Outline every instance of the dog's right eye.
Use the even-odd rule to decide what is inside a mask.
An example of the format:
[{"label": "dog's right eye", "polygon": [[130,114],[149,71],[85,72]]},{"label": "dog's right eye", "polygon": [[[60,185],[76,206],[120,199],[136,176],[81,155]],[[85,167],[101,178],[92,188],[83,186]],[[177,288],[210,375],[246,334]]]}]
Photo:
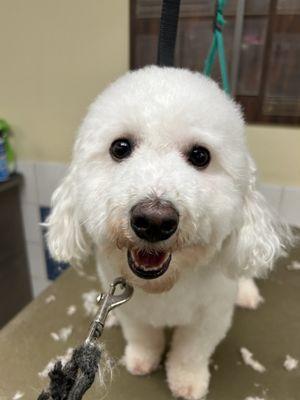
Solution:
[{"label": "dog's right eye", "polygon": [[211,158],[210,153],[208,149],[202,146],[195,145],[192,148],[188,153],[187,156],[188,162],[195,166],[196,167],[202,169],[206,168],[210,162]]},{"label": "dog's right eye", "polygon": [[121,160],[130,156],[131,152],[132,154],[133,145],[128,139],[124,138],[122,138],[115,140],[111,145],[110,149],[110,153],[113,159],[117,161]]}]

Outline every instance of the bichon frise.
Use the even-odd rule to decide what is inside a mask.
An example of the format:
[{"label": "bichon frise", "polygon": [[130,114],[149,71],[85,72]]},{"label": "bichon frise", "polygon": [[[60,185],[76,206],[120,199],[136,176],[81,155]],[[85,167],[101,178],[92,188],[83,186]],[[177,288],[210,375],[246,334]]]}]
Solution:
[{"label": "bichon frise", "polygon": [[244,122],[239,107],[210,79],[200,74],[180,69],[151,66],[127,74],[108,87],[92,104],[79,132],[69,173],[53,196],[53,209],[48,221],[48,242],[51,253],[56,260],[79,264],[91,251],[95,251],[100,278],[105,288],[115,277],[122,275],[135,286],[135,292],[131,301],[116,311],[126,339],[125,361],[127,369],[134,374],[146,374],[158,367],[165,346],[164,327],[174,327],[175,331],[166,363],[168,384],[174,396],[198,400],[207,394],[209,382],[209,360],[217,345],[224,337],[230,326],[237,294],[238,280],[262,275],[272,268],[274,260],[283,253],[290,236],[288,228],[274,217],[255,187],[255,166],[245,145]]}]

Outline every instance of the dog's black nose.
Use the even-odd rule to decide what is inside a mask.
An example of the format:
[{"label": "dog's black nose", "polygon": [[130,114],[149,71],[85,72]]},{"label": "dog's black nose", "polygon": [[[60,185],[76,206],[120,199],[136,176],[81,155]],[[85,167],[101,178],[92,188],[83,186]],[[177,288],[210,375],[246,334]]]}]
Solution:
[{"label": "dog's black nose", "polygon": [[131,226],[136,235],[140,238],[150,242],[156,242],[165,240],[171,237],[175,232],[178,226],[179,220],[179,215],[177,211],[174,207],[171,202],[167,201],[154,200],[145,200],[136,204],[131,210]]}]

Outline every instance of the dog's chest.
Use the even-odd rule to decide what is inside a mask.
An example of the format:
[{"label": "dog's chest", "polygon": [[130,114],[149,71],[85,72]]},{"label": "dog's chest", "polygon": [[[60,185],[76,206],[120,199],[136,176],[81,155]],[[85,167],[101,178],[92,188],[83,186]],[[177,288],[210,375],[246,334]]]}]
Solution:
[{"label": "dog's chest", "polygon": [[[159,327],[185,325],[192,323],[196,318],[201,318],[201,314],[211,304],[216,301],[233,302],[236,284],[224,277],[214,265],[211,268],[193,269],[186,271],[181,276],[172,289],[167,292],[158,294],[150,294],[137,287],[131,300],[120,308],[116,309],[116,313],[122,316]],[[106,285],[115,277],[113,269],[103,268],[103,262],[102,267],[98,269],[102,282]]]},{"label": "dog's chest", "polygon": [[236,286],[235,282],[229,280],[218,272],[209,273],[200,271],[194,272],[190,271],[181,278],[169,292],[158,294],[147,294],[139,289],[135,291],[135,296],[120,312],[128,313],[133,317],[157,327],[187,325],[197,321],[202,318],[204,312],[208,312],[209,308],[213,306],[218,302],[227,303],[230,308],[233,304],[236,291]]},{"label": "dog's chest", "polygon": [[197,293],[199,290],[189,275],[179,280],[171,290],[165,293],[157,294],[149,294],[140,289],[135,290],[134,298],[124,307],[124,310],[118,310],[121,312],[127,313],[136,319],[155,326],[174,326],[183,324],[183,325],[191,323],[195,316],[200,313],[202,303],[197,297]]}]

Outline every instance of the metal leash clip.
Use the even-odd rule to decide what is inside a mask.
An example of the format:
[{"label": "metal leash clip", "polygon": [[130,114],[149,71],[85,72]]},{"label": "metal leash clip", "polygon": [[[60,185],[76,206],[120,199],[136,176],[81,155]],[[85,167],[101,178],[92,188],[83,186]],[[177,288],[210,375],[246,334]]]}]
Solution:
[{"label": "metal leash clip", "polygon": [[[86,340],[85,341],[86,344],[92,343],[100,337],[103,331],[104,325],[109,312],[116,307],[128,301],[131,297],[133,293],[133,287],[127,283],[125,279],[121,277],[114,280],[110,285],[109,293],[102,293],[97,297],[97,301],[99,304],[99,310],[93,322]],[[122,290],[123,289],[121,293],[116,295],[114,293],[119,286]]]}]

